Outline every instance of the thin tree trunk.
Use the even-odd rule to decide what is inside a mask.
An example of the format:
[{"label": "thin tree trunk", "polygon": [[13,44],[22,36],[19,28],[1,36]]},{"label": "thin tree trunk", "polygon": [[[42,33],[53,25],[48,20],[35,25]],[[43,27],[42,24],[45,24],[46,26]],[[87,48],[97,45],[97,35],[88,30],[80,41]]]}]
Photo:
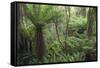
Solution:
[{"label": "thin tree trunk", "polygon": [[65,40],[67,40],[68,36],[68,32],[69,28],[68,30],[69,26],[70,16],[70,7],[67,8],[65,5],[66,18],[66,21],[67,25],[65,31]]},{"label": "thin tree trunk", "polygon": [[57,27],[58,29],[58,26],[57,21],[53,24],[55,24],[55,26],[57,38],[60,44],[62,45],[62,43],[60,39],[59,33]]},{"label": "thin tree trunk", "polygon": [[67,8],[65,5],[65,7],[66,19],[67,27],[66,25],[65,34],[65,48],[67,44],[66,42],[68,37],[69,24],[70,18],[70,7]]}]

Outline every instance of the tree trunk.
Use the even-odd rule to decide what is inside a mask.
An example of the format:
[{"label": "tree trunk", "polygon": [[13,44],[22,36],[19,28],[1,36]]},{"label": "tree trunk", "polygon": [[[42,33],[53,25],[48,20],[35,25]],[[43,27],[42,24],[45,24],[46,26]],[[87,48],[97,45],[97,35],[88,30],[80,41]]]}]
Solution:
[{"label": "tree trunk", "polygon": [[[93,35],[93,31],[94,31],[93,27],[96,19],[96,13],[95,8],[89,8],[87,18],[87,25],[88,23],[87,28],[87,32],[88,40],[92,40],[92,38],[91,38]],[[97,60],[96,49],[96,45],[95,43],[92,49],[88,49],[88,51],[86,53],[85,57],[85,61],[93,61]],[[97,43],[95,41],[92,42]]]},{"label": "tree trunk", "polygon": [[82,7],[80,12],[81,14],[81,16],[86,17],[86,8],[84,7]]},{"label": "tree trunk", "polygon": [[66,40],[68,36],[68,32],[69,28],[68,30],[69,26],[70,16],[70,7],[66,7],[65,5],[65,8],[66,18],[66,22],[67,26],[66,24],[65,35],[65,40]]},{"label": "tree trunk", "polygon": [[55,24],[55,26],[57,38],[60,44],[62,45],[62,42],[61,42],[58,30],[58,25],[57,21],[53,24]]},{"label": "tree trunk", "polygon": [[42,26],[38,25],[36,27],[35,38],[36,46],[35,50],[36,48],[36,55],[38,59],[38,61],[41,61],[42,60],[45,53],[45,47],[43,34],[42,28],[43,30]]},{"label": "tree trunk", "polygon": [[81,7],[76,7],[75,10],[76,12],[76,16],[81,16],[86,17],[86,8],[85,7],[79,8]]},{"label": "tree trunk", "polygon": [[66,22],[67,26],[66,24],[65,35],[65,39],[64,46],[64,50],[67,50],[67,45],[68,45],[66,41],[67,41],[68,37],[68,32],[69,28],[68,30],[69,26],[70,16],[70,7],[67,7],[65,6],[66,19]]},{"label": "tree trunk", "polygon": [[94,17],[93,8],[89,8],[87,18],[87,25],[88,23],[87,28],[87,33],[88,39],[90,39],[92,35],[93,31],[93,29]]}]

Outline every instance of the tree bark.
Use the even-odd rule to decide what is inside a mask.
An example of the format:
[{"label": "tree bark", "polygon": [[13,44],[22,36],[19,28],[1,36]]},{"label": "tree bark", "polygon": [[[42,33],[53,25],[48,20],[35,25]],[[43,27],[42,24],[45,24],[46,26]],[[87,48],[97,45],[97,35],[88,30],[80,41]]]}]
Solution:
[{"label": "tree bark", "polygon": [[94,9],[93,8],[89,8],[87,18],[87,25],[88,23],[87,28],[87,33],[88,39],[90,39],[92,35],[93,31],[93,27],[94,19],[94,15],[93,11]]},{"label": "tree bark", "polygon": [[39,62],[40,61],[42,60],[45,53],[45,46],[43,34],[42,28],[43,29],[40,25],[37,25],[36,28],[35,36],[36,48],[35,47],[36,51],[35,49],[36,53],[37,56]]}]

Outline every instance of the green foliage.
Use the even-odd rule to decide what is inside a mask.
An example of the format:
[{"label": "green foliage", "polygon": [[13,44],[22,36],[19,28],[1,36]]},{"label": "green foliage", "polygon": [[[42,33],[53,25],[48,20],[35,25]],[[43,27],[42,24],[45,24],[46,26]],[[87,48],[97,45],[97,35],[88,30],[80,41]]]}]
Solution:
[{"label": "green foliage", "polygon": [[87,19],[81,16],[77,17],[78,16],[72,16],[69,24],[70,24],[70,28],[78,28],[76,29],[81,28],[86,28],[87,26],[86,27],[87,23]]},{"label": "green foliage", "polygon": [[[52,22],[55,18],[59,19],[57,18],[61,19],[62,18],[58,18],[62,16],[60,9],[58,7],[54,7],[50,5],[47,6],[43,5],[39,6],[41,5],[37,5],[27,4],[29,5],[24,5],[23,8],[26,14],[25,16],[31,20],[33,24],[37,25],[35,24],[40,23],[44,24]],[[61,21],[60,19],[59,21]]]},{"label": "green foliage", "polygon": [[26,36],[29,37],[33,37],[34,32],[33,32],[35,28],[33,24],[28,20],[26,23],[25,21],[19,25],[22,26],[20,28],[21,32]]},{"label": "green foliage", "polygon": [[65,50],[64,51],[63,46],[62,47],[58,41],[55,41],[51,44],[46,44],[48,45],[47,49],[47,53],[44,57],[44,61],[43,59],[44,62],[42,63],[46,63],[59,62],[67,62],[80,61],[84,61],[85,59],[85,53],[89,50],[93,49],[94,44],[93,46],[93,44],[94,42],[90,40],[83,38],[85,39],[81,39],[76,37],[68,37],[68,40],[66,41],[67,43],[67,50]]},{"label": "green foliage", "polygon": [[78,52],[89,50],[87,49],[92,49],[93,47],[93,43],[95,43],[91,40],[89,40],[86,38],[81,39],[76,37],[69,37],[69,40],[66,42],[70,43],[68,44],[71,48],[72,49],[75,51],[80,51]]}]

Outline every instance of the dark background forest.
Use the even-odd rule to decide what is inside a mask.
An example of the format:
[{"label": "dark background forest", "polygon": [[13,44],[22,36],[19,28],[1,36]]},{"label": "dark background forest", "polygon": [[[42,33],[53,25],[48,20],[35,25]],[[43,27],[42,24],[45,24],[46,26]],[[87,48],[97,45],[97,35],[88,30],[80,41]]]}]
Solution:
[{"label": "dark background forest", "polygon": [[86,61],[93,61],[97,60],[96,47],[97,42],[96,41],[96,8],[94,7],[87,7],[81,6],[83,7],[68,6],[64,6],[48,5],[30,4],[18,4],[18,14],[17,31],[17,63],[18,65],[29,64],[37,64],[48,63],[67,62]]}]

